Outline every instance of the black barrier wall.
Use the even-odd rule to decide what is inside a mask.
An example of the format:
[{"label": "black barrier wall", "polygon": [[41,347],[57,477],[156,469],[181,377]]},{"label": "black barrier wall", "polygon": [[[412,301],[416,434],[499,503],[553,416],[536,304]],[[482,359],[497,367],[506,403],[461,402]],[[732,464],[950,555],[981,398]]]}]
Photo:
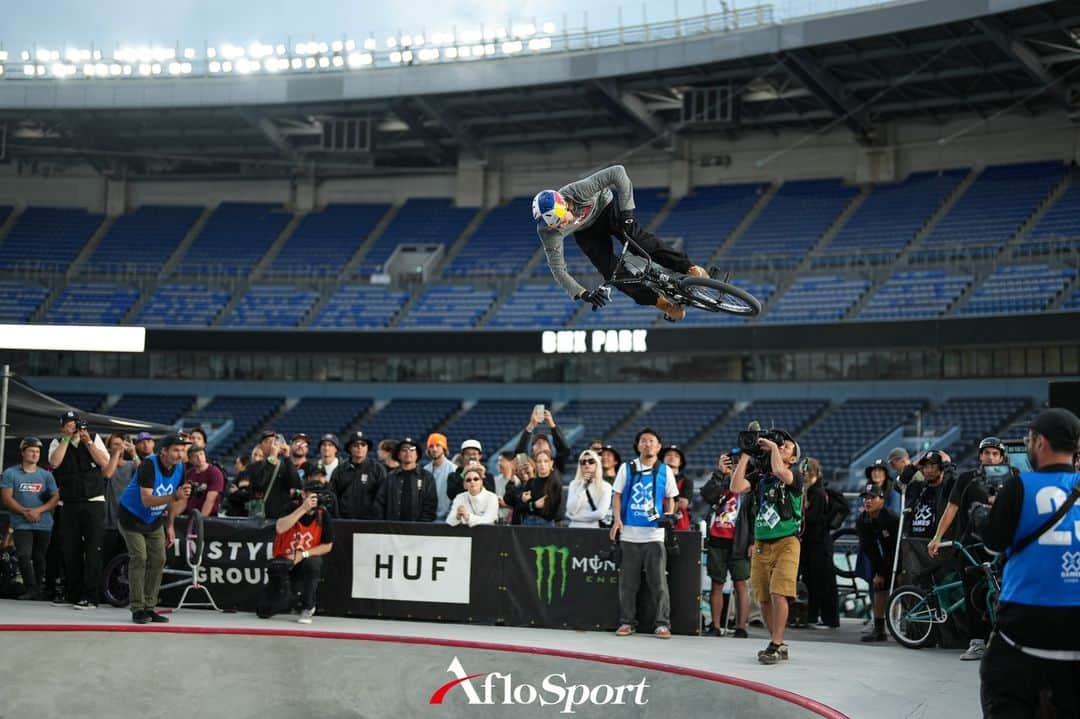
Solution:
[{"label": "black barrier wall", "polygon": [[[614,630],[618,624],[618,569],[610,555],[611,546],[605,530],[522,527],[489,527],[463,528],[432,524],[334,520],[334,550],[324,558],[324,571],[318,601],[320,615],[447,621],[590,630]],[[213,518],[204,521],[204,558],[198,574],[221,608],[254,612],[265,578],[265,569],[271,557],[274,532],[272,524],[248,520]],[[695,532],[678,532],[680,552],[668,560],[672,632],[696,635],[700,626],[700,536]],[[652,631],[653,615],[640,601],[639,622],[641,631]],[[185,567],[178,542],[169,553],[169,566],[178,570]],[[163,604],[176,605],[182,590],[163,592]],[[184,518],[177,521],[177,537],[183,537]]]}]

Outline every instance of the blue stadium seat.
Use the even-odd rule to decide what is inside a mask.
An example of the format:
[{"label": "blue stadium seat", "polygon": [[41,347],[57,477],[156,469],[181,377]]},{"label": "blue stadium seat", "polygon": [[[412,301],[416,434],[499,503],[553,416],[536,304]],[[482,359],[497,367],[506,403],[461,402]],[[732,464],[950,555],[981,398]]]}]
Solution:
[{"label": "blue stadium seat", "polygon": [[297,433],[304,433],[310,436],[309,455],[317,457],[320,438],[323,434],[331,433],[339,437],[372,407],[371,399],[314,397],[302,399],[275,421],[275,428],[289,440]]},{"label": "blue stadium seat", "polygon": [[11,323],[27,322],[49,293],[45,288],[35,285],[22,283],[18,281],[0,280],[0,322]]},{"label": "blue stadium seat", "polygon": [[631,425],[609,439],[609,443],[615,447],[626,461],[637,455],[632,445],[634,437],[642,427],[651,427],[660,433],[665,447],[673,444],[686,448],[693,439],[710,425],[721,419],[731,411],[733,403],[728,401],[667,400],[658,402],[636,419]]},{"label": "blue stadium seat", "polygon": [[175,274],[190,276],[220,275],[233,276],[248,276],[291,219],[290,213],[273,204],[253,203],[222,203],[213,212],[175,270]]},{"label": "blue stadium seat", "polygon": [[357,266],[355,275],[365,277],[382,272],[385,264],[399,244],[408,243],[440,244],[448,248],[456,241],[469,222],[476,214],[476,208],[459,208],[454,206],[452,200],[440,198],[412,199],[407,201]]},{"label": "blue stadium seat", "polygon": [[497,292],[484,290],[468,285],[437,285],[425,289],[415,306],[397,325],[402,328],[465,329],[473,327],[497,298]]},{"label": "blue stadium seat", "polygon": [[108,396],[103,393],[83,393],[61,392],[49,392],[50,396],[78,410],[83,413],[91,413],[98,412]]},{"label": "blue stadium seat", "polygon": [[66,209],[29,207],[18,217],[6,237],[0,244],[0,269],[38,269],[50,272],[62,272],[67,270],[75,258],[104,220],[104,215],[80,209]]},{"label": "blue stadium seat", "polygon": [[522,284],[515,288],[504,304],[495,313],[485,326],[494,329],[510,329],[559,328],[563,326],[580,306],[580,303],[572,301],[560,287],[552,282],[543,284]]},{"label": "blue stadium seat", "polygon": [[172,283],[158,286],[154,293],[140,311],[135,323],[146,327],[209,327],[232,297],[227,290],[210,288],[204,285]]},{"label": "blue stadium seat", "polygon": [[1021,257],[1044,255],[1059,253],[1075,253],[1080,251],[1080,184],[1073,183],[1036,224],[1031,230],[1029,234],[1014,251],[1014,256]]},{"label": "blue stadium seat", "polygon": [[170,425],[176,422],[194,404],[195,396],[185,396],[137,394],[128,393],[123,395],[109,410],[109,415],[132,419]]},{"label": "blue stadium seat", "polygon": [[1046,309],[1053,300],[1074,278],[1077,272],[1070,268],[1056,268],[1041,264],[1000,266],[975,290],[958,312],[962,316],[1020,314],[1036,312]]},{"label": "blue stadium seat", "polygon": [[74,282],[67,285],[48,310],[43,322],[47,324],[68,324],[111,325],[118,324],[138,299],[138,290],[105,283],[81,282]]},{"label": "blue stadium seat", "polygon": [[237,305],[221,324],[226,327],[296,327],[311,310],[319,299],[319,293],[289,286],[269,285],[251,286]]},{"label": "blue stadium seat", "polygon": [[321,210],[307,213],[263,274],[273,277],[306,277],[311,276],[326,277],[335,276],[363,243],[390,207],[384,204],[331,204]]},{"label": "blue stadium seat", "polygon": [[116,274],[121,273],[157,275],[202,213],[202,208],[192,207],[142,206],[132,213],[118,217],[105,234],[85,265],[86,271],[97,274]]},{"label": "blue stadium seat", "polygon": [[443,274],[448,277],[515,276],[521,271],[540,246],[539,240],[533,228],[531,213],[531,198],[515,198],[505,205],[492,209],[465,245],[446,268]]},{"label": "blue stadium seat", "polygon": [[346,285],[339,288],[331,297],[310,325],[314,328],[328,329],[381,328],[388,326],[403,306],[408,302],[409,292],[391,289],[381,285]]},{"label": "blue stadium seat", "polygon": [[952,398],[934,407],[922,417],[923,430],[941,434],[953,426],[960,426],[961,438],[944,449],[954,462],[961,463],[976,452],[979,441],[986,436],[998,436],[1030,406],[1030,398],[1005,397],[992,399],[978,398]]},{"label": "blue stadium seat", "polygon": [[903,320],[929,318],[943,315],[973,281],[973,276],[965,274],[949,275],[942,269],[897,272],[883,283],[855,317],[859,320]]},{"label": "blue stadium seat", "polygon": [[501,449],[504,444],[517,437],[528,421],[531,412],[536,403],[551,407],[550,399],[512,399],[510,400],[480,400],[459,416],[445,428],[445,433],[449,439],[451,454],[456,453],[462,442],[467,439],[478,439],[481,443],[485,456],[489,457]]},{"label": "blue stadium seat", "polygon": [[778,428],[786,430],[798,439],[802,429],[828,406],[828,402],[821,400],[759,400],[752,403],[736,414],[726,420],[697,443],[687,457],[687,465],[696,471],[709,472],[715,469],[718,457],[735,447],[738,433],[746,429],[750,421],[758,421],[763,428]]},{"label": "blue stadium seat", "polygon": [[461,407],[461,400],[429,400],[397,399],[384,406],[363,425],[362,430],[376,442],[388,439],[398,440],[409,437],[422,444],[426,442],[427,436],[436,429]]},{"label": "blue stadium seat", "polygon": [[253,445],[240,446],[252,433],[261,428],[282,406],[283,398],[236,396],[216,396],[206,406],[185,418],[183,423],[185,427],[210,423],[220,424],[223,420],[232,419],[234,428],[227,436],[218,441],[212,442],[209,450],[216,458],[230,458],[238,452],[246,454],[250,453]]},{"label": "blue stadium seat", "polygon": [[698,187],[678,201],[656,233],[660,237],[666,239],[682,238],[684,250],[693,262],[704,265],[742,220],[767,189],[767,185],[755,183],[749,184],[722,185]]},{"label": "blue stadium seat", "polygon": [[804,323],[835,322],[841,320],[858,300],[870,287],[870,282],[866,280],[850,279],[837,275],[799,277],[765,316],[762,320],[767,323]]}]

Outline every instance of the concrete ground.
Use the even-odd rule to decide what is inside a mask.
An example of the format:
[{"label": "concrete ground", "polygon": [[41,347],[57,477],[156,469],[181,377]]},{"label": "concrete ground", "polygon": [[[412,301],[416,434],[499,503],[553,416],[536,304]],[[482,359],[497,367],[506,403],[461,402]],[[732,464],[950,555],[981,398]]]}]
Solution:
[{"label": "concrete ground", "polygon": [[[861,622],[846,620],[839,630],[789,630],[790,661],[773,666],[759,665],[755,653],[768,642],[763,629],[751,627],[751,639],[676,636],[667,642],[645,635],[622,638],[602,633],[315,616],[313,625],[298,625],[294,615],[261,620],[253,615],[186,610],[171,614],[169,625],[131,625],[128,610],[103,607],[92,611],[0,600],[0,668],[6,680],[0,719],[19,716],[140,717],[174,715],[178,709],[209,717],[275,719],[308,708],[310,717],[425,716],[608,716],[813,717],[975,719],[981,715],[978,702],[978,663],[959,661],[959,651],[907,650],[891,642],[869,645],[859,642]],[[646,681],[645,704],[631,702],[628,688],[620,705],[574,707],[569,715],[565,699],[557,706],[468,706],[464,687],[452,688],[441,705],[429,704],[433,692],[456,677],[450,670],[456,659],[467,674],[510,673],[512,686],[529,683],[539,688],[546,674],[566,674],[565,685],[591,687],[602,700],[608,689]],[[518,699],[529,699],[528,689],[519,689]],[[128,687],[135,677],[142,689]]]}]

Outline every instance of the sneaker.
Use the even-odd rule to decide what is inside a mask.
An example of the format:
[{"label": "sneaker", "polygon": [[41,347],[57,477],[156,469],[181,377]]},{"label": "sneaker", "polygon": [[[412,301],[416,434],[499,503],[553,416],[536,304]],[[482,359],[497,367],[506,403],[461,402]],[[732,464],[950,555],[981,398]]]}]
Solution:
[{"label": "sneaker", "polygon": [[777,645],[771,642],[766,649],[758,653],[758,659],[760,663],[767,665],[773,665],[788,658],[786,645]]},{"label": "sneaker", "polygon": [[746,629],[740,628],[736,628],[733,633],[733,638],[739,638],[743,639],[748,638],[748,634]]},{"label": "sneaker", "polygon": [[84,599],[72,605],[74,609],[79,610],[92,610],[97,608],[97,604]]},{"label": "sneaker", "polygon": [[614,634],[617,636],[629,636],[634,633],[634,629],[631,625],[627,624],[621,624]]},{"label": "sneaker", "polygon": [[669,321],[674,322],[680,321],[684,318],[686,313],[685,308],[666,297],[660,296],[655,304],[664,314],[664,318]]},{"label": "sneaker", "polygon": [[144,612],[151,623],[169,623],[169,618],[152,610],[144,610]]},{"label": "sneaker", "polygon": [[694,265],[687,270],[686,274],[693,277],[704,278],[709,276],[705,268],[700,266]]},{"label": "sneaker", "polygon": [[884,628],[874,628],[871,632],[862,636],[860,641],[866,643],[886,641],[887,637]]},{"label": "sneaker", "polygon": [[153,613],[146,610],[137,610],[132,613],[132,621],[137,624],[146,624],[152,621],[151,617],[149,615]]},{"label": "sneaker", "polygon": [[655,629],[654,633],[656,637],[663,639],[670,639],[672,636],[672,634],[669,627],[661,625]]},{"label": "sneaker", "polygon": [[973,661],[982,659],[985,651],[985,641],[980,639],[972,639],[967,650],[959,658],[964,661]]},{"label": "sneaker", "polygon": [[52,607],[53,606],[57,607],[72,606],[72,603],[66,600],[64,596],[60,594],[55,595],[50,603]]},{"label": "sneaker", "polygon": [[43,596],[40,590],[34,588],[26,591],[16,597],[17,600],[24,601],[37,601],[43,599]]},{"label": "sneaker", "polygon": [[314,607],[309,609],[301,609],[300,615],[296,621],[302,624],[311,624],[315,613]]},{"label": "sneaker", "polygon": [[785,644],[776,645],[771,642],[766,649],[758,652],[758,659],[764,663],[768,664],[775,663],[775,661],[764,661],[763,658],[772,650],[780,660],[787,660],[789,657],[788,646]]},{"label": "sneaker", "polygon": [[707,636],[716,637],[722,637],[726,635],[726,630],[719,628],[714,625],[710,625],[706,633]]},{"label": "sneaker", "polygon": [[729,281],[730,273],[723,271],[717,266],[713,265],[708,268],[707,272],[709,278],[726,282]]}]

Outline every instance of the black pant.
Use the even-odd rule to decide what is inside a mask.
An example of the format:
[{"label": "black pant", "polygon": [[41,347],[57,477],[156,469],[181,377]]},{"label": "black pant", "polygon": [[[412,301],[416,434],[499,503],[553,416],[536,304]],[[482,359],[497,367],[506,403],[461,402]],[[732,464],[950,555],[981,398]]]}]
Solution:
[{"label": "black pant", "polygon": [[822,623],[831,627],[839,626],[839,605],[833,557],[833,543],[804,543],[801,549],[801,573],[807,588],[807,621],[813,624],[819,617]]},{"label": "black pant", "polygon": [[104,534],[105,502],[67,502],[62,515],[63,548],[65,572],[65,594],[68,601],[76,602],[84,600],[98,604],[102,581],[102,547]]},{"label": "black pant", "polygon": [[316,605],[317,588],[321,578],[322,561],[321,557],[308,557],[290,570],[290,579],[292,583],[301,582],[302,609],[314,609]]},{"label": "black pant", "polygon": [[[583,252],[606,280],[610,280],[617,262],[617,258],[612,244],[612,236],[621,242],[621,232],[615,210],[615,202],[611,202],[601,212],[595,223],[583,230],[574,233],[575,240]],[[642,230],[634,240],[657,264],[681,273],[685,273],[693,265],[685,253],[674,249],[649,232]],[[643,286],[630,286],[621,289],[638,304],[651,306],[656,304],[659,296],[656,292]]]},{"label": "black pant", "polygon": [[46,561],[43,590],[51,595],[64,579],[63,538],[63,513],[65,508],[61,505],[57,505],[53,511],[53,518],[54,522],[49,546],[46,552]]},{"label": "black pant", "polygon": [[14,530],[14,543],[24,586],[27,591],[43,590],[45,588],[39,583],[45,580],[46,554],[50,542],[51,532],[47,531],[23,530]]},{"label": "black pant", "polygon": [[1040,705],[1040,695],[1045,688],[1050,690],[1050,701],[1059,719],[1080,716],[1080,662],[1046,660],[1028,655],[1011,646],[996,634],[991,637],[980,666],[981,702],[985,719],[1026,719],[1038,716]]}]

